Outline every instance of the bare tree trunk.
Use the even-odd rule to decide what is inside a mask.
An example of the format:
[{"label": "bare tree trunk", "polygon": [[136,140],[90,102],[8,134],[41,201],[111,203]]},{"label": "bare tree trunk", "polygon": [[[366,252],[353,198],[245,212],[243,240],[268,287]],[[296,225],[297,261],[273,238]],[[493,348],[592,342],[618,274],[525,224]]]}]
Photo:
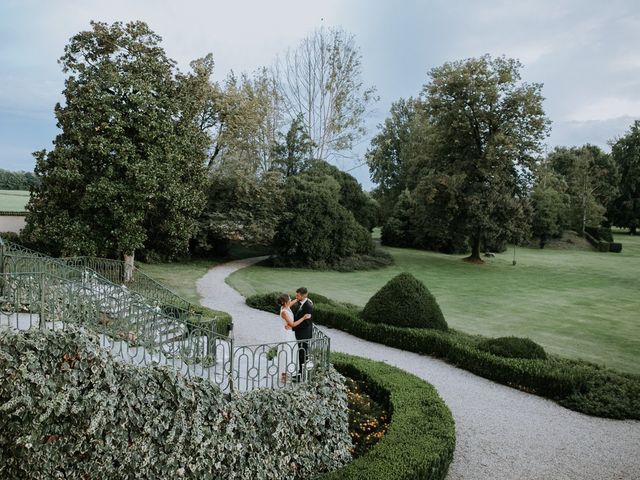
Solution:
[{"label": "bare tree trunk", "polygon": [[135,253],[132,251],[130,255],[124,254],[124,279],[125,284],[130,282],[133,280],[134,266],[134,257]]}]

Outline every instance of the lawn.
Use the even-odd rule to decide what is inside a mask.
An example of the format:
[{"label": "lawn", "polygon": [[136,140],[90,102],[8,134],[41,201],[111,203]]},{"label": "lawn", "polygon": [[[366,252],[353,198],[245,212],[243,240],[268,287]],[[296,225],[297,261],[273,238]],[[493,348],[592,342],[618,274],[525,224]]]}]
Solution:
[{"label": "lawn", "polygon": [[270,251],[264,247],[254,246],[233,245],[227,257],[223,259],[194,259],[180,262],[158,263],[149,264],[147,263],[137,262],[143,271],[175,293],[191,303],[200,304],[200,298],[197,292],[196,283],[198,279],[205,275],[210,268],[223,262],[249,257],[267,255]]},{"label": "lawn", "polygon": [[26,212],[26,206],[30,197],[30,191],[6,190],[0,190],[0,211],[19,212]]},{"label": "lawn", "polygon": [[198,259],[172,263],[156,263],[152,264],[138,263],[143,271],[154,279],[162,284],[175,293],[191,303],[200,304],[200,298],[197,292],[196,285],[197,280],[206,274],[208,269],[220,263],[220,260],[202,260]]},{"label": "lawn", "polygon": [[408,249],[387,249],[396,259],[396,265],[381,270],[347,273],[312,271],[297,269],[278,269],[256,266],[241,270],[229,277],[228,282],[245,296],[272,291],[293,291],[302,284],[313,291],[335,299],[363,306],[372,295],[391,278],[402,271],[410,272],[425,283],[438,300],[450,326],[466,332],[492,336],[518,335],[528,337],[540,343],[550,352],[603,364],[619,370],[640,374],[640,238],[616,233],[616,241],[623,243],[623,251],[619,254],[579,250],[516,249],[517,266],[512,265],[513,249],[491,259],[484,265],[472,265],[461,261],[462,257]]}]

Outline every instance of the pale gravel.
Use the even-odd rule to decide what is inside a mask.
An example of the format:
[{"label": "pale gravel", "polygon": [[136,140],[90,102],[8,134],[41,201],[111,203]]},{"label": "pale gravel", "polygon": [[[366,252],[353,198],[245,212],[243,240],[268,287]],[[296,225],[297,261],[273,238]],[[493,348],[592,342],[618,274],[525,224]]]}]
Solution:
[{"label": "pale gravel", "polygon": [[[323,331],[330,337],[332,350],[383,361],[418,376],[434,386],[453,413],[456,427],[456,451],[446,479],[545,480],[570,480],[640,479],[640,422],[611,420],[587,416],[564,408],[551,401],[492,382],[433,358],[396,349],[363,340],[340,331],[322,327]],[[278,316],[249,308],[242,295],[224,282],[228,275],[265,258],[261,257],[231,262],[214,267],[197,282],[202,305],[229,312],[233,317],[236,344],[252,344],[276,341],[281,323]]]}]

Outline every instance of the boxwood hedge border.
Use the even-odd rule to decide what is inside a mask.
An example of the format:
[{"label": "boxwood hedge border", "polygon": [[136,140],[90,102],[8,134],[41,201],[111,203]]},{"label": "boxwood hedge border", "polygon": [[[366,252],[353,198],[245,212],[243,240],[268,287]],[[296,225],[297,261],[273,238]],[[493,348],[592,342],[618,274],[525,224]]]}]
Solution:
[{"label": "boxwood hedge border", "polygon": [[337,370],[344,375],[357,380],[362,380],[368,385],[372,397],[385,405],[391,413],[391,421],[385,436],[370,450],[344,467],[328,474],[321,476],[321,480],[371,480],[375,479],[396,480],[440,480],[445,478],[455,450],[455,426],[452,414],[433,386],[417,377],[402,370],[384,363],[344,354],[332,353],[331,360]]},{"label": "boxwood hedge border", "polygon": [[[569,409],[590,415],[607,418],[640,420],[640,376],[619,372],[588,362],[551,355],[545,360],[535,359],[505,358],[479,349],[477,344],[487,337],[473,336],[451,329],[447,332],[428,329],[406,328],[365,322],[360,316],[358,308],[347,306],[318,295],[314,300],[314,319],[316,323],[341,330],[363,339],[407,351],[434,356],[477,375],[499,383],[550,399]],[[275,293],[253,295],[246,300],[248,306],[273,312]]]}]

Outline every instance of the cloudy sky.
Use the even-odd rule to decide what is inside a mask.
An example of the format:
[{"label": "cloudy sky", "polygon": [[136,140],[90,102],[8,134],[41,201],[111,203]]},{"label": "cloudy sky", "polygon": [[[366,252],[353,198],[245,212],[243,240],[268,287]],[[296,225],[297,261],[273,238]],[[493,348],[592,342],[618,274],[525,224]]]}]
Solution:
[{"label": "cloudy sky", "polygon": [[[527,2],[500,0],[415,1],[351,0],[254,0],[250,1],[180,0],[0,0],[0,169],[31,170],[35,164],[30,152],[49,147],[57,131],[53,114],[54,103],[61,100],[64,77],[57,62],[70,36],[89,27],[89,21],[144,20],[162,37],[166,52],[185,70],[191,60],[212,51],[216,64],[216,79],[222,79],[230,71],[250,71],[271,64],[276,55],[320,25],[340,26],[354,34],[363,56],[364,83],[376,86],[381,99],[368,119],[370,134],[357,148],[354,159],[341,166],[349,169],[359,164],[370,139],[395,99],[418,95],[430,69],[449,61],[489,54],[519,58],[524,65],[523,80],[544,83],[545,109],[553,124],[547,147],[593,143],[607,149],[607,141],[623,134],[635,118],[640,120],[640,4],[635,0],[531,0]],[[371,187],[366,167],[359,167],[351,171],[367,188]]]}]

